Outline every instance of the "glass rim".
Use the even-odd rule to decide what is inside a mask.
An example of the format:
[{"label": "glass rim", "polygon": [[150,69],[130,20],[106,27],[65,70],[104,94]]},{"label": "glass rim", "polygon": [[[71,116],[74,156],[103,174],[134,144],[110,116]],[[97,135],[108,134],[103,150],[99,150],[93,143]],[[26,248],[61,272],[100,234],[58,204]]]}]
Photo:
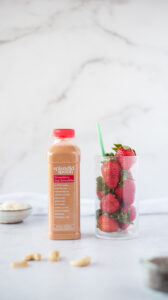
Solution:
[{"label": "glass rim", "polygon": [[111,156],[105,156],[97,154],[94,156],[104,158],[113,158],[117,157],[117,158],[121,157],[119,158],[139,158],[140,156],[139,155],[131,156],[115,156],[117,155]]}]

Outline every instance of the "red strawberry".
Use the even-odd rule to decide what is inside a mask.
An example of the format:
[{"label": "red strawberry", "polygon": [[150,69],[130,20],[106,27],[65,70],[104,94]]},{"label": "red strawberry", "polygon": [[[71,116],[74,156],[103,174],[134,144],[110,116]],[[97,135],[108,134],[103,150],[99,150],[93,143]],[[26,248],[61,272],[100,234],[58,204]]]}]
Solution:
[{"label": "red strawberry", "polygon": [[114,191],[117,197],[121,200],[122,200],[123,196],[123,186],[119,186],[114,190],[116,191]]},{"label": "red strawberry", "polygon": [[133,221],[136,217],[136,210],[134,206],[129,206],[131,207],[125,207],[123,210],[123,211],[126,215],[127,212],[128,218],[129,221]]},{"label": "red strawberry", "polygon": [[136,160],[135,155],[136,157],[136,153],[135,150],[134,150],[127,146],[124,146],[120,144],[114,144],[115,147],[112,149],[116,151],[116,155],[120,164],[122,167],[122,168],[127,170],[130,169],[135,162]]},{"label": "red strawberry", "polygon": [[108,161],[104,163],[103,162],[102,169],[101,167],[103,177],[105,182],[110,188],[114,188],[118,185],[120,174],[120,167],[117,161],[113,160],[114,161]]},{"label": "red strawberry", "polygon": [[103,197],[104,195],[104,192],[102,191],[97,191],[97,196],[100,201]]},{"label": "red strawberry", "polygon": [[128,223],[119,223],[119,227],[123,230],[124,230],[128,228],[130,224]]},{"label": "red strawberry", "polygon": [[134,181],[130,180],[125,180],[123,183],[123,185],[118,187],[115,189],[115,193],[119,199],[123,201],[123,203],[125,206],[130,205],[134,202],[135,190],[135,186]]},{"label": "red strawberry", "polygon": [[[135,219],[136,215],[136,210],[134,206],[129,206],[131,207],[125,207],[123,210],[124,215],[125,215],[127,220],[129,221],[133,221]],[[119,222],[119,227],[124,230],[127,229],[130,224],[131,223],[127,223],[121,222],[120,224]]]},{"label": "red strawberry", "polygon": [[119,202],[117,198],[113,195],[110,193],[106,195],[102,198],[102,200],[100,206],[103,211],[110,213],[112,213],[118,210],[119,208]]},{"label": "red strawberry", "polygon": [[114,219],[110,217],[103,215],[101,215],[98,220],[99,228],[101,231],[108,232],[114,232],[118,230],[119,226],[118,227],[118,222]]}]

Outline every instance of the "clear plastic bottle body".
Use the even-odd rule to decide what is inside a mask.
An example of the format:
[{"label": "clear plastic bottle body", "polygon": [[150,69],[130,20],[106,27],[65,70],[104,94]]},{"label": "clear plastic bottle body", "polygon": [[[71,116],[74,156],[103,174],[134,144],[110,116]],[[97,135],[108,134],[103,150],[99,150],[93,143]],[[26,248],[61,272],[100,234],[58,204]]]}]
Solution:
[{"label": "clear plastic bottle body", "polygon": [[49,239],[80,239],[80,152],[79,148],[75,145],[72,138],[59,138],[55,137],[53,145],[49,146],[48,153],[48,175],[49,197]]},{"label": "clear plastic bottle body", "polygon": [[138,157],[136,156],[132,157],[128,156],[121,157],[118,161],[118,158],[111,156],[104,157],[102,156],[97,156],[96,161],[96,236],[100,238],[111,239],[122,239],[133,238],[137,236],[138,232],[138,212],[137,189],[137,177]]}]

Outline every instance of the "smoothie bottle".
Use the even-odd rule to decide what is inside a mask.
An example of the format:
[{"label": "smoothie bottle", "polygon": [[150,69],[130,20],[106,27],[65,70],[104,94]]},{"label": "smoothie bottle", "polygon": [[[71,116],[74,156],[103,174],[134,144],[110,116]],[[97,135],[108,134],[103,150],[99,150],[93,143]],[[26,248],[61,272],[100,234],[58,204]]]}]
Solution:
[{"label": "smoothie bottle", "polygon": [[52,145],[48,148],[48,168],[49,190],[49,238],[58,240],[67,239],[80,239],[80,151],[78,147],[74,144],[73,139],[75,135],[74,129],[53,129],[53,136],[54,140]]}]

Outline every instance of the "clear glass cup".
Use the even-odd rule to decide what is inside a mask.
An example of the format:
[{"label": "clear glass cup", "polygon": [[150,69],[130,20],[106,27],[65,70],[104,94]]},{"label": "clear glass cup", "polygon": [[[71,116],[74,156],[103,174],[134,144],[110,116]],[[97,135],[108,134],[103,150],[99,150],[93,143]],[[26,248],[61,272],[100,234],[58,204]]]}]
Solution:
[{"label": "clear glass cup", "polygon": [[116,239],[133,238],[137,236],[138,232],[138,213],[137,190],[137,178],[138,156],[125,156],[121,157],[111,156],[97,156],[96,161],[96,236],[100,238],[111,239]]}]

